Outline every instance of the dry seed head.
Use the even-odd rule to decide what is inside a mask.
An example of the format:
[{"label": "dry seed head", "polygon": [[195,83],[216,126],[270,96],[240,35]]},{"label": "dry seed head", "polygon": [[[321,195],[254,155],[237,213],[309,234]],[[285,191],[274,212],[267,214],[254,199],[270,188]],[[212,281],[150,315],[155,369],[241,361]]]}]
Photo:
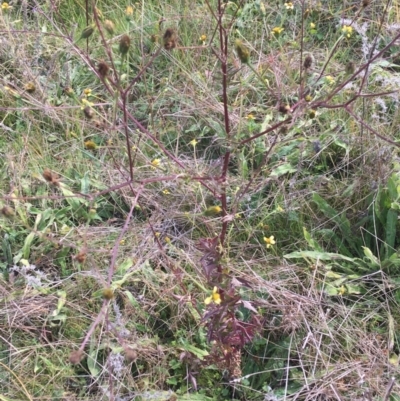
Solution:
[{"label": "dry seed head", "polygon": [[67,96],[71,98],[72,97],[73,97],[75,93],[73,89],[70,87],[66,87],[64,90],[64,92]]},{"label": "dry seed head", "polygon": [[24,85],[24,90],[25,88],[26,92],[31,93],[35,92],[36,88],[34,83],[33,82],[29,82]]},{"label": "dry seed head", "polygon": [[128,362],[132,362],[136,361],[137,357],[137,352],[134,350],[128,347],[124,347],[124,349],[125,357]]},{"label": "dry seed head", "polygon": [[100,76],[100,77],[104,79],[108,74],[110,68],[109,67],[105,62],[99,62],[98,65],[98,69],[97,69]]},{"label": "dry seed head", "polygon": [[4,206],[0,211],[3,216],[7,217],[11,217],[15,215],[15,213],[13,209],[9,206]]},{"label": "dry seed head", "polygon": [[52,172],[47,168],[43,171],[42,175],[45,180],[51,184],[57,186],[59,186],[59,179],[58,175]]},{"label": "dry seed head", "polygon": [[128,53],[130,46],[131,42],[130,37],[126,34],[122,36],[119,43],[119,50],[122,56],[124,56]]},{"label": "dry seed head", "polygon": [[167,50],[171,50],[175,48],[177,43],[177,35],[174,29],[170,28],[167,28],[163,36],[163,44],[165,49]]},{"label": "dry seed head", "polygon": [[287,114],[291,112],[291,107],[289,105],[285,104],[281,104],[278,109],[280,113],[285,114]]},{"label": "dry seed head", "polygon": [[85,148],[88,150],[95,150],[97,146],[95,142],[90,140],[89,140],[84,142]]},{"label": "dry seed head", "polygon": [[316,115],[316,110],[312,109],[310,109],[308,115],[310,119],[314,119]]},{"label": "dry seed head", "polygon": [[75,256],[75,260],[79,263],[81,264],[85,262],[87,255],[85,251],[83,250],[82,250]]},{"label": "dry seed head", "polygon": [[363,0],[362,3],[362,7],[365,8],[368,6],[369,6],[370,2],[370,0]]},{"label": "dry seed head", "polygon": [[250,53],[249,49],[245,46],[241,40],[237,39],[235,41],[235,49],[238,56],[241,61],[241,62],[245,64],[249,62],[250,54]]},{"label": "dry seed head", "polygon": [[355,64],[351,61],[350,61],[346,64],[345,69],[345,73],[349,75],[354,73],[355,69]]},{"label": "dry seed head", "polygon": [[115,26],[113,22],[110,20],[105,20],[104,23],[104,27],[107,32],[111,35],[113,35],[115,30]]},{"label": "dry seed head", "polygon": [[69,357],[69,361],[70,363],[75,365],[79,363],[80,363],[81,359],[82,361],[83,355],[83,351],[79,350],[71,352],[71,353]]},{"label": "dry seed head", "polygon": [[303,65],[305,69],[309,69],[312,65],[313,63],[313,59],[311,55],[307,55],[304,60],[304,61]]},{"label": "dry seed head", "polygon": [[86,106],[83,110],[83,112],[86,118],[88,119],[92,119],[94,117],[94,113],[91,107],[90,106]]}]

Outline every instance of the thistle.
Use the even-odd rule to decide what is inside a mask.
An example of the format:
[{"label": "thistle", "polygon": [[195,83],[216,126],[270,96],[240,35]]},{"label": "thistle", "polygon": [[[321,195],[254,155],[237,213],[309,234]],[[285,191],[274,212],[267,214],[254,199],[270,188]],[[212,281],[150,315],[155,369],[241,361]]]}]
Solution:
[{"label": "thistle", "polygon": [[175,48],[176,47],[177,39],[177,35],[173,28],[167,28],[163,36],[163,44],[165,49],[167,50],[171,50]]},{"label": "thistle", "polygon": [[235,49],[238,56],[242,63],[247,64],[249,61],[250,56],[250,52],[248,48],[243,44],[241,40],[237,39],[235,41]]},{"label": "thistle", "polygon": [[94,32],[96,26],[95,24],[91,24],[83,30],[79,39],[79,40],[84,39],[86,39],[90,37]]},{"label": "thistle", "polygon": [[120,52],[122,56],[124,56],[128,53],[130,46],[131,42],[130,37],[126,34],[122,36],[119,43],[119,52]]},{"label": "thistle", "polygon": [[105,62],[99,62],[98,65],[97,70],[100,77],[104,79],[108,74],[110,68],[109,67]]}]

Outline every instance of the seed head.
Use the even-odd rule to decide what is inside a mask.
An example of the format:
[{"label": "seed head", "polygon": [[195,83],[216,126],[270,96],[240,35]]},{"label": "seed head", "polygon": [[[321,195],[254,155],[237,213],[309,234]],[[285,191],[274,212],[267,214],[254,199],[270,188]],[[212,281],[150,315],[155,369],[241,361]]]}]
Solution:
[{"label": "seed head", "polygon": [[87,150],[95,150],[97,146],[95,142],[90,140],[86,141],[85,141],[84,145]]},{"label": "seed head", "polygon": [[163,44],[165,49],[167,50],[171,50],[175,48],[177,43],[177,35],[174,29],[170,28],[167,28],[163,36]]},{"label": "seed head", "polygon": [[59,176],[55,173],[51,172],[47,167],[43,172],[42,175],[45,180],[51,184],[55,186],[59,186]]},{"label": "seed head", "polygon": [[126,34],[122,36],[119,43],[119,50],[122,56],[124,56],[128,53],[130,46],[131,42],[130,37]]},{"label": "seed head", "polygon": [[34,83],[33,82],[29,82],[24,85],[24,90],[25,88],[26,92],[31,93],[35,92],[36,88]]},{"label": "seed head", "polygon": [[9,206],[5,205],[0,211],[3,216],[7,217],[11,217],[15,215],[15,213],[13,209]]},{"label": "seed head", "polygon": [[105,62],[99,62],[98,65],[98,72],[100,76],[100,77],[104,79],[108,74],[110,68],[109,67]]},{"label": "seed head", "polygon": [[345,71],[347,75],[350,75],[354,73],[355,69],[355,64],[351,61],[350,61],[346,64],[345,69]]},{"label": "seed head", "polygon": [[81,264],[85,262],[87,255],[85,250],[81,250],[74,258],[77,262]]},{"label": "seed head", "polygon": [[85,108],[84,106],[83,112],[86,118],[90,120],[91,119],[94,117],[94,113],[91,107],[90,106],[86,106]]},{"label": "seed head", "polygon": [[281,104],[278,109],[280,113],[285,114],[287,114],[291,112],[291,107],[287,104]]},{"label": "seed head", "polygon": [[75,365],[79,363],[80,363],[81,359],[82,361],[83,355],[83,351],[79,350],[71,352],[71,353],[69,357],[69,361],[70,363]]},{"label": "seed head", "polygon": [[107,300],[110,300],[114,298],[114,290],[113,292],[112,288],[104,288],[103,291],[103,298]]},{"label": "seed head", "polygon": [[114,33],[115,27],[114,23],[110,20],[105,20],[104,23],[104,27],[107,32],[111,35],[115,34]]},{"label": "seed head", "polygon": [[304,61],[303,65],[306,70],[310,68],[311,68],[313,61],[313,59],[311,55],[307,55],[304,60]]},{"label": "seed head", "polygon": [[94,32],[96,26],[95,24],[91,24],[82,31],[80,39],[86,39],[90,37]]},{"label": "seed head", "polygon": [[238,56],[242,63],[247,64],[249,61],[250,56],[250,52],[248,48],[244,45],[242,41],[238,39],[236,39],[235,42],[235,49]]}]

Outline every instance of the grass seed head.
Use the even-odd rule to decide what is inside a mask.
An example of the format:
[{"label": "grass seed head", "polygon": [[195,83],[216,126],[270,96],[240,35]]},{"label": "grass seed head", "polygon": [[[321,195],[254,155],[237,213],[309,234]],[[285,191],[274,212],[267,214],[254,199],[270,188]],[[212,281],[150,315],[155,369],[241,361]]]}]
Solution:
[{"label": "grass seed head", "polygon": [[163,44],[165,49],[167,50],[171,50],[175,48],[177,43],[177,35],[174,29],[170,28],[167,28],[163,36]]},{"label": "grass seed head", "polygon": [[122,56],[124,56],[128,53],[130,46],[131,42],[130,37],[126,34],[122,36],[119,43],[119,52],[120,52]]}]

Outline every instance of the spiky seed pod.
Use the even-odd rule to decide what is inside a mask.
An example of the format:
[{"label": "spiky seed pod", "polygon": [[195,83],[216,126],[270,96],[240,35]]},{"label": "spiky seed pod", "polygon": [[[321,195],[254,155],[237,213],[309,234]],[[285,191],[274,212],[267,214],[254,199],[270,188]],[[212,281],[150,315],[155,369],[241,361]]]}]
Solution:
[{"label": "spiky seed pod", "polygon": [[250,52],[248,48],[243,44],[241,40],[237,39],[235,41],[235,49],[238,56],[242,63],[247,64],[249,61],[250,56]]},{"label": "spiky seed pod", "polygon": [[15,215],[15,213],[13,209],[9,206],[5,205],[0,211],[3,216],[7,217],[11,217]]},{"label": "spiky seed pod", "polygon": [[96,26],[95,24],[91,24],[82,31],[80,39],[86,39],[90,37],[94,32]]},{"label": "spiky seed pod", "polygon": [[100,76],[100,77],[104,79],[108,74],[110,68],[109,67],[105,62],[99,62],[98,65],[98,69],[97,69]]},{"label": "spiky seed pod", "polygon": [[25,88],[26,92],[30,93],[34,93],[36,89],[35,84],[33,82],[29,82],[24,85],[24,90]]},{"label": "spiky seed pod", "polygon": [[113,22],[110,20],[105,20],[104,23],[104,27],[107,32],[111,35],[113,35],[115,30],[115,26]]},{"label": "spiky seed pod", "polygon": [[174,29],[170,28],[167,28],[163,36],[163,44],[165,49],[167,50],[171,50],[175,48],[177,43],[177,35]]},{"label": "spiky seed pod", "polygon": [[79,363],[80,363],[81,359],[82,361],[83,355],[83,351],[79,350],[71,352],[71,353],[69,357],[69,361],[70,363],[75,365]]},{"label": "spiky seed pod", "polygon": [[289,105],[285,104],[281,104],[278,109],[280,113],[285,114],[287,114],[291,112],[291,107]]},{"label": "spiky seed pod", "polygon": [[355,69],[355,64],[353,62],[349,61],[346,65],[345,67],[345,71],[347,75],[350,75],[354,73]]},{"label": "spiky seed pod", "polygon": [[90,106],[86,106],[83,110],[83,112],[86,118],[90,120],[91,119],[94,117],[94,113],[91,107]]},{"label": "spiky seed pod", "polygon": [[126,34],[122,36],[119,43],[119,52],[120,52],[122,56],[124,56],[128,53],[130,46],[131,42],[130,37]]},{"label": "spiky seed pod", "polygon": [[310,68],[311,68],[311,67],[313,63],[313,59],[311,55],[307,55],[304,60],[304,61],[303,65],[306,70]]}]

